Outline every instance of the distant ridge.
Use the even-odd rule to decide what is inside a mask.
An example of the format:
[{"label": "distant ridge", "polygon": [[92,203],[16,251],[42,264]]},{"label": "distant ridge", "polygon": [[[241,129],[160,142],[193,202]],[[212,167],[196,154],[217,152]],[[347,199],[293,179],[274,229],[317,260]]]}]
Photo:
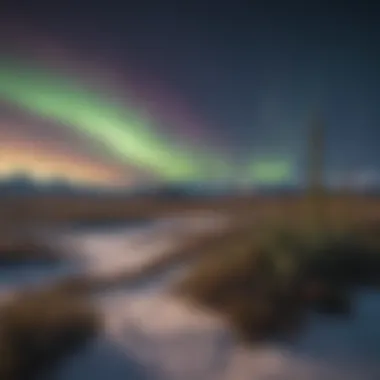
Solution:
[{"label": "distant ridge", "polygon": [[75,185],[63,179],[57,179],[45,182],[40,182],[35,180],[26,174],[18,174],[11,177],[0,179],[0,195],[14,195],[21,196],[42,195],[46,194],[47,195],[85,195],[96,194],[107,191],[111,192],[111,190],[99,187],[94,187],[78,185]]},{"label": "distant ridge", "polygon": [[[241,187],[224,184],[205,184],[197,183],[157,184],[143,185],[131,188],[115,188],[109,187],[77,185],[63,179],[57,179],[47,182],[38,182],[26,174],[18,174],[11,177],[0,179],[0,196],[52,196],[56,195],[77,196],[112,196],[135,197],[139,196],[156,197],[168,199],[207,197],[219,197],[235,195],[281,196],[288,195],[297,195],[302,194],[304,190],[303,186],[280,185],[276,186],[262,185],[250,186],[243,189]],[[350,193],[360,194],[373,196],[380,195],[380,188],[371,187],[366,189],[352,189]]]}]

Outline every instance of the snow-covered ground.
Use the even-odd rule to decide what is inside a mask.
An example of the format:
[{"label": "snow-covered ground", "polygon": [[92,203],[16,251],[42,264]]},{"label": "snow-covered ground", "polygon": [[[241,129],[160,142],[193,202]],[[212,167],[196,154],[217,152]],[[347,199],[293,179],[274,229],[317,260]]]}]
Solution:
[{"label": "snow-covered ground", "polygon": [[205,215],[199,213],[185,217],[167,218],[136,225],[127,223],[109,227],[105,224],[102,228],[96,227],[92,229],[86,228],[49,228],[39,229],[36,233],[37,237],[43,241],[45,245],[60,253],[64,260],[59,263],[41,263],[11,266],[0,268],[0,292],[6,292],[10,289],[51,281],[73,274],[83,273],[97,275],[111,275],[128,270],[132,271],[137,270],[166,253],[181,246],[185,239],[205,233],[211,233],[228,225],[228,219],[211,213]]},{"label": "snow-covered ground", "polygon": [[106,327],[102,336],[80,356],[69,361],[60,372],[58,380],[79,380],[87,376],[95,380],[109,378],[117,380],[126,378],[135,379],[157,380],[161,379],[198,380],[334,380],[353,379],[374,380],[380,378],[380,365],[378,359],[380,352],[380,338],[377,326],[380,315],[380,299],[378,295],[368,294],[360,298],[359,312],[354,320],[338,321],[320,318],[310,321],[310,327],[296,344],[287,346],[271,344],[253,349],[242,347],[235,341],[228,328],[215,316],[209,315],[186,304],[165,292],[165,288],[162,283],[159,291],[155,288],[141,290],[133,294],[117,294],[105,296],[100,305],[106,320]]},{"label": "snow-covered ground", "polygon": [[[178,266],[169,269],[158,278],[142,286],[105,293],[95,300],[105,320],[105,329],[94,343],[75,357],[68,360],[58,369],[57,380],[107,379],[118,380],[175,380],[336,380],[351,379],[374,380],[380,378],[380,328],[378,324],[380,317],[380,295],[362,291],[357,298],[357,312],[353,319],[337,320],[312,316],[309,326],[296,344],[285,346],[270,344],[254,349],[240,346],[234,339],[227,326],[215,316],[192,307],[169,292],[170,287],[187,269]],[[75,232],[69,231],[50,233],[51,244],[55,244],[65,255],[82,258],[82,269],[92,273],[105,272],[109,274],[127,268],[134,269],[165,253],[167,249],[179,244],[186,234],[221,228],[227,222],[217,216],[202,215],[180,219],[159,221],[148,226],[116,231]]]}]

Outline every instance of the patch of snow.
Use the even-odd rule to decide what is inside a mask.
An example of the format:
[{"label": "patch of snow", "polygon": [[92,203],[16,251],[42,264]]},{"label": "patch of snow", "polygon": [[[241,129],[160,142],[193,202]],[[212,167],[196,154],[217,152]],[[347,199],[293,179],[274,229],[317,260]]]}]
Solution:
[{"label": "patch of snow", "polygon": [[[185,269],[180,266],[173,266],[162,276],[139,286],[103,294],[96,299],[97,306],[104,317],[104,330],[95,342],[74,357],[66,360],[56,373],[56,380],[108,379],[117,380],[329,380],[374,380],[380,378],[380,339],[378,325],[380,318],[380,295],[367,293],[358,295],[357,302],[358,311],[354,318],[343,322],[314,316],[306,332],[296,344],[290,345],[269,344],[254,348],[239,346],[227,325],[217,317],[191,306],[168,291]],[[145,228],[120,230],[116,232],[52,233],[51,242],[62,249],[68,256],[82,258],[86,271],[106,273],[126,268],[135,269],[161,255],[174,244],[180,244],[185,234],[220,228],[227,222],[221,218],[219,223],[217,216],[195,215],[188,218],[170,218]]]},{"label": "patch of snow", "polygon": [[[103,340],[113,343],[117,350],[119,360],[123,354],[126,363],[133,363],[144,372],[144,379],[155,380],[296,380],[352,380],[356,379],[371,380],[380,377],[380,365],[374,360],[367,362],[361,360],[363,356],[350,357],[350,362],[338,361],[336,355],[330,355],[329,346],[333,344],[336,351],[341,352],[347,344],[353,343],[341,336],[338,329],[335,334],[335,322],[330,330],[328,325],[322,326],[317,323],[311,326],[310,331],[299,345],[282,346],[273,344],[264,345],[256,349],[239,346],[226,325],[218,318],[193,307],[179,299],[164,292],[153,294],[142,291],[134,294],[110,294],[100,301],[99,305],[105,317],[105,330]],[[79,379],[80,374],[86,373],[86,378],[97,378],[95,372],[100,364],[88,365],[91,356],[88,351],[83,354],[86,359],[69,361],[58,380],[70,380]],[[310,336],[320,335],[325,326],[329,336],[324,335],[320,342],[327,354],[315,355],[315,341]],[[120,376],[112,377],[113,380],[125,379],[128,373],[120,371]],[[350,337],[350,330],[354,336],[351,325],[346,325],[346,335]],[[365,310],[361,310],[361,314],[366,314]],[[93,361],[98,360],[94,354]]]},{"label": "patch of snow", "polygon": [[87,232],[79,234],[56,232],[51,234],[47,241],[56,248],[58,246],[63,255],[81,260],[87,271],[96,274],[110,274],[126,269],[137,270],[152,260],[161,256],[167,252],[181,246],[184,239],[198,236],[204,233],[216,231],[227,226],[229,220],[222,216],[218,219],[215,215],[200,215],[196,214],[185,217],[176,217],[160,220],[145,227],[120,229],[116,232],[104,231]]}]

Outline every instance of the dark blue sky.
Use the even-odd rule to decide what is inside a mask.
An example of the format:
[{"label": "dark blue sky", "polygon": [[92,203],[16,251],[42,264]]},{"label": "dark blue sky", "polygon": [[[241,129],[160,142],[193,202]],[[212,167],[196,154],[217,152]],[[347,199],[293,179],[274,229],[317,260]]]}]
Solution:
[{"label": "dark blue sky", "polygon": [[13,0],[10,5],[4,5],[3,17],[20,20],[37,27],[39,31],[62,41],[73,50],[84,52],[90,57],[101,57],[119,65],[134,66],[160,79],[177,90],[198,114],[216,128],[215,132],[228,142],[237,157],[245,158],[255,151],[271,151],[302,156],[307,122],[315,110],[323,113],[328,127],[329,165],[335,168],[355,168],[380,167],[380,153],[377,147],[380,136],[380,28],[380,5],[375,1],[222,1],[107,1],[80,1],[50,2]]}]

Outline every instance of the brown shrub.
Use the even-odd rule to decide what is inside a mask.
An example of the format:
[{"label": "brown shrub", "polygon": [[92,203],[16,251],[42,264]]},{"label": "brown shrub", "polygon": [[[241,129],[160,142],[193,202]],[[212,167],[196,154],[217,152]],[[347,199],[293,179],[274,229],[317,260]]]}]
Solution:
[{"label": "brown shrub", "polygon": [[34,293],[25,293],[13,299],[0,310],[0,379],[9,380],[21,380],[32,379],[51,370],[65,357],[72,354],[92,338],[96,333],[99,327],[99,320],[93,309],[84,299],[71,295],[48,291]]},{"label": "brown shrub", "polygon": [[59,261],[59,255],[48,247],[35,239],[29,237],[13,235],[12,234],[4,236],[4,232],[0,237],[0,265],[12,265],[30,263],[54,263]]},{"label": "brown shrub", "polygon": [[275,229],[272,233],[266,227],[261,238],[257,232],[255,242],[248,236],[229,245],[224,242],[220,247],[220,255],[214,254],[200,261],[178,287],[180,293],[191,300],[218,312],[231,323],[241,339],[252,341],[279,336],[287,336],[289,332],[297,330],[297,325],[301,322],[301,317],[309,310],[332,314],[347,315],[351,311],[350,295],[351,289],[358,285],[375,285],[379,283],[380,273],[380,253],[368,245],[368,235],[364,239],[350,230],[350,234],[340,234],[330,231],[325,234]]}]

